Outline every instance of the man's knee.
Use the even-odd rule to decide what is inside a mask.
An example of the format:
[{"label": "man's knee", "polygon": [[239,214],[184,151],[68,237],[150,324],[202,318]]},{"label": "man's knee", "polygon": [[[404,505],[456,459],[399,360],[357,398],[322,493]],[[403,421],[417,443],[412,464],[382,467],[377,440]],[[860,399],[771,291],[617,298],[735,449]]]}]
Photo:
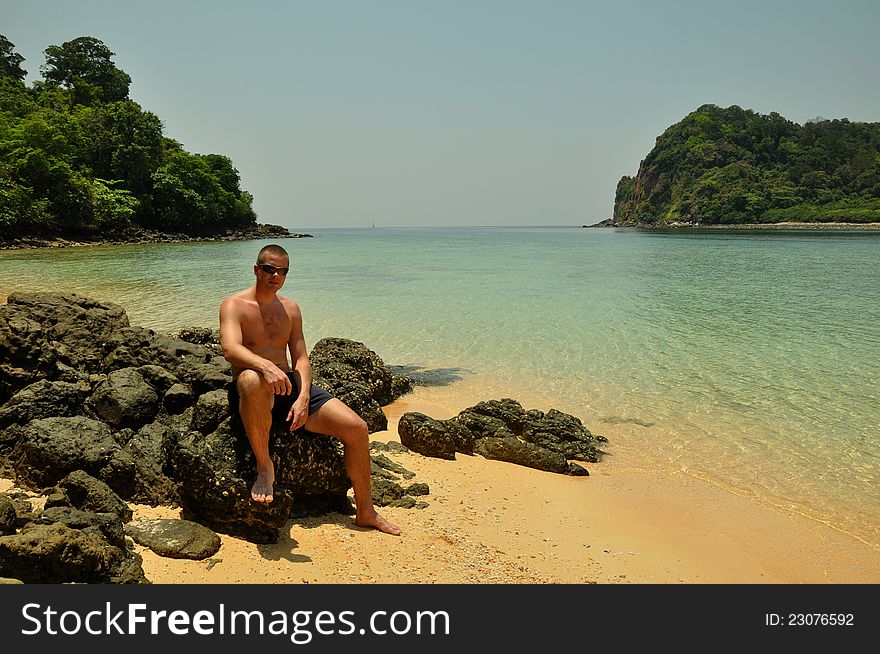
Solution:
[{"label": "man's knee", "polygon": [[249,369],[241,372],[236,381],[236,386],[241,397],[250,397],[258,393],[268,393],[269,389],[268,384],[265,383],[261,375],[255,371]]},{"label": "man's knee", "polygon": [[344,440],[361,444],[369,441],[369,429],[367,423],[355,413],[347,422],[344,429]]}]

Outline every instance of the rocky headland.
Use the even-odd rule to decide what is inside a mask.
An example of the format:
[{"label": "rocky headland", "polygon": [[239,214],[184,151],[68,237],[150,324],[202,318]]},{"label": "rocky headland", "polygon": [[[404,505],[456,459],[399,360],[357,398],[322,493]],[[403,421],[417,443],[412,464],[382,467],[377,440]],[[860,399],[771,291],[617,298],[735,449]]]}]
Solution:
[{"label": "rocky headland", "polygon": [[172,243],[229,241],[283,238],[309,238],[312,234],[291,232],[288,228],[270,224],[258,224],[245,229],[230,229],[215,233],[195,234],[188,234],[176,232],[164,232],[137,227],[133,227],[125,231],[100,237],[83,238],[70,235],[66,237],[50,234],[29,233],[17,236],[8,236],[0,241],[0,250],[35,248],[59,248],[104,245]]},{"label": "rocky headland", "polygon": [[[281,527],[292,518],[330,513],[353,514],[339,440],[302,430],[292,439],[283,425],[273,425],[271,446],[277,472],[275,500],[269,505],[252,502],[249,491],[256,466],[238,416],[231,415],[226,391],[232,378],[213,329],[191,328],[169,335],[130,325],[123,307],[73,294],[53,293],[13,293],[0,308],[0,477],[15,479],[15,488],[0,497],[0,577],[31,583],[148,583],[133,541],[165,556],[202,559],[212,556],[219,546],[215,531],[258,543],[275,543]],[[460,452],[568,475],[587,475],[587,470],[572,461],[600,461],[604,439],[589,432],[576,417],[556,411],[525,410],[517,401],[507,398],[479,402],[448,421],[412,412],[399,418],[400,442],[371,442],[373,501],[378,505],[423,509],[431,487],[392,459],[399,451],[452,460]],[[363,344],[337,337],[318,341],[310,354],[316,383],[334,393],[367,421],[371,434],[389,427],[382,407],[411,390],[419,380],[399,375]],[[129,503],[181,507],[184,520],[133,521]]]}]

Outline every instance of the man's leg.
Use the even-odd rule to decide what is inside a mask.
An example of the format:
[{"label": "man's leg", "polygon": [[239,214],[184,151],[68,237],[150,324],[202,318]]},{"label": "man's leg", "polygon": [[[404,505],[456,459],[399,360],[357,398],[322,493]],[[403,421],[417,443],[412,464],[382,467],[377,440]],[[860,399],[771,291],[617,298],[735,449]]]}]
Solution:
[{"label": "man's leg", "polygon": [[377,513],[372,502],[370,478],[371,463],[369,453],[369,434],[367,425],[357,414],[336,397],[321,406],[315,413],[310,415],[304,426],[309,431],[333,436],[342,441],[344,449],[344,465],[353,487],[356,506],[356,525],[364,527],[372,527],[389,534],[400,535],[400,529]]},{"label": "man's leg", "polygon": [[272,409],[274,402],[274,395],[271,388],[255,370],[243,370],[236,380],[239,397],[239,411],[243,425],[256,459],[257,471],[257,478],[251,490],[253,501],[269,503],[273,500],[274,468],[269,452],[269,438],[272,421]]}]

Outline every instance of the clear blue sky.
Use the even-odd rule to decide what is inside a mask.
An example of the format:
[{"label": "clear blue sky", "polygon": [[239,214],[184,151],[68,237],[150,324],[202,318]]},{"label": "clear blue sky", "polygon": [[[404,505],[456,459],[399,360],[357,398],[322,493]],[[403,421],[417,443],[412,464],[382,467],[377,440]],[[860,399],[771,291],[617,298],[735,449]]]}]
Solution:
[{"label": "clear blue sky", "polygon": [[166,133],[192,152],[230,155],[254,199],[259,221],[292,227],[451,225],[581,225],[611,217],[616,183],[623,174],[633,175],[661,132],[704,103],[737,105],[762,113],[775,111],[798,124],[817,116],[880,122],[880,1],[808,1],[606,2],[460,0],[259,2],[0,0],[0,32],[13,42],[31,81],[38,79],[45,48],[86,34],[100,39],[115,53],[114,62],[132,77],[131,98],[161,117]]}]

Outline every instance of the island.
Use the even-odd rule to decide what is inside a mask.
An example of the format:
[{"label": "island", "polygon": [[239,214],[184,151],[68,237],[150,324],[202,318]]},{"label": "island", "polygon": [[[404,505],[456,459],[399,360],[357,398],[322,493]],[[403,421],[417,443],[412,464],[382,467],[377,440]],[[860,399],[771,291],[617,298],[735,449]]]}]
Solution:
[{"label": "island", "polygon": [[727,226],[740,225],[827,225],[880,223],[880,123],[864,123],[817,118],[800,125],[773,112],[766,116],[735,105],[725,108],[707,103],[664,131],[639,166],[636,176],[623,176],[617,185],[612,218],[595,225],[622,227]]}]

